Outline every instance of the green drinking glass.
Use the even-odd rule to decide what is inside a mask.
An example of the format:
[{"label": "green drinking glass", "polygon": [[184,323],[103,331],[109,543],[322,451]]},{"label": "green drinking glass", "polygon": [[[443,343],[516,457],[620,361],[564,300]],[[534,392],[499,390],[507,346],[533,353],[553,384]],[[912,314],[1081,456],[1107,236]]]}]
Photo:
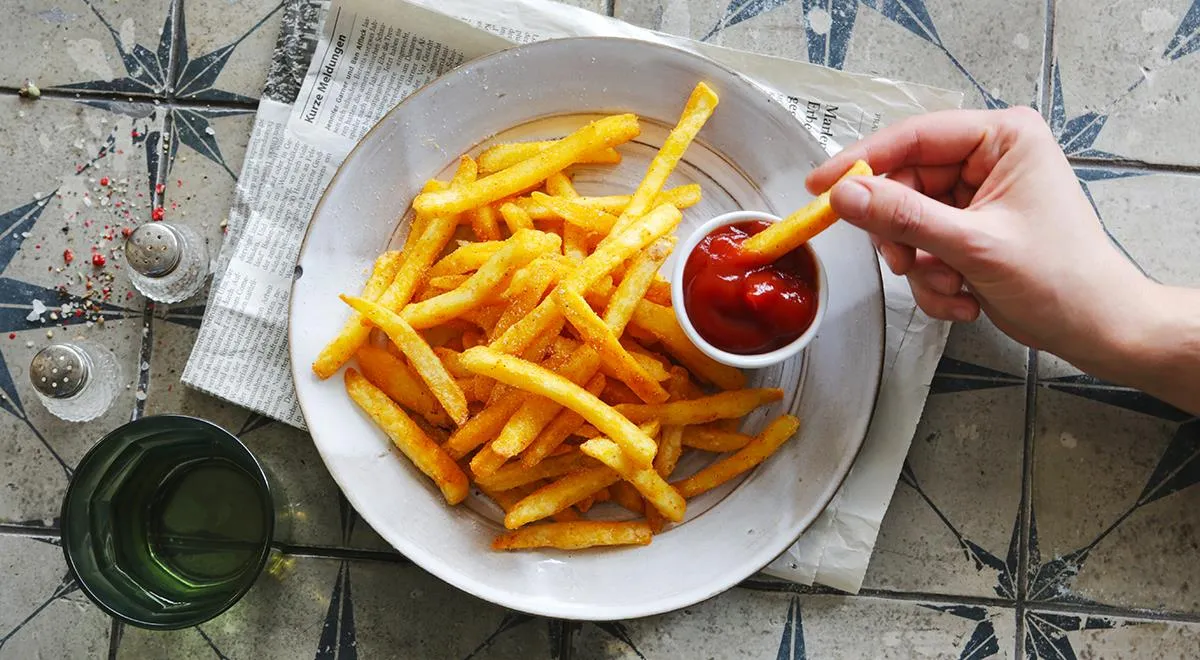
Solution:
[{"label": "green drinking glass", "polygon": [[67,562],[85,593],[104,611],[134,626],[156,629],[178,629],[202,623],[229,609],[250,589],[272,555],[271,540],[285,508],[262,465],[236,437],[210,422],[185,416],[163,415],[142,418],[120,427],[97,442],[79,463],[66,493],[62,513],[62,544]]}]

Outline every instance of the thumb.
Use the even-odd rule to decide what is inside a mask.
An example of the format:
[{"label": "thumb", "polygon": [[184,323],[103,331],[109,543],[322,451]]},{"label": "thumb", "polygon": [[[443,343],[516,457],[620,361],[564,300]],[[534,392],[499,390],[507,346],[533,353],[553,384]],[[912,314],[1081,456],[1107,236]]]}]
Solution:
[{"label": "thumb", "polygon": [[836,184],[831,191],[830,199],[832,208],[838,216],[872,234],[894,242],[925,250],[937,256],[954,252],[955,246],[960,244],[965,232],[964,212],[930,198],[900,183],[884,177],[851,177]]}]

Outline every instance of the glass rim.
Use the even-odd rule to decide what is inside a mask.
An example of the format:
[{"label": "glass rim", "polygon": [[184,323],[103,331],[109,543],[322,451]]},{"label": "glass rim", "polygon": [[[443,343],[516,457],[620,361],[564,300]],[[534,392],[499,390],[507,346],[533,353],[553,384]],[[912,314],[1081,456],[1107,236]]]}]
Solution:
[{"label": "glass rim", "polygon": [[[111,430],[94,443],[77,463],[67,487],[60,511],[60,541],[66,563],[81,591],[98,607],[108,615],[139,628],[155,630],[175,630],[195,626],[219,616],[238,603],[253,586],[261,575],[273,551],[273,541],[277,520],[275,505],[276,490],[263,464],[236,435],[211,421],[188,415],[167,413],[140,417]],[[267,497],[265,508],[267,523],[263,542],[252,571],[247,571],[248,579],[218,605],[199,613],[194,617],[176,622],[164,623],[139,619],[112,606],[96,593],[81,575],[71,551],[67,512],[74,498],[79,496],[77,486],[82,482],[79,478],[87,464],[103,452],[105,443],[137,426],[153,420],[166,421],[198,426],[219,436],[247,458],[254,467],[251,475]]]}]

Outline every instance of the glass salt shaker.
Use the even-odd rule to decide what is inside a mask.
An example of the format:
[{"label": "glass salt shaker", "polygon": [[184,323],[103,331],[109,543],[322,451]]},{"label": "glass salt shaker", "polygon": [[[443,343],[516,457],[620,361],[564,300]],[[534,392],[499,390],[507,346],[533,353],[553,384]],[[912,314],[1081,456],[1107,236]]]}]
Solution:
[{"label": "glass salt shaker", "polygon": [[145,223],[133,231],[126,241],[124,253],[131,270],[130,277],[135,288],[149,299],[162,303],[177,303],[194,295],[202,289],[209,270],[209,258],[205,243],[196,233],[186,226],[177,226],[162,222]]},{"label": "glass salt shaker", "polygon": [[104,346],[88,340],[79,340],[74,342],[53,344],[44,348],[35,355],[31,363],[29,374],[38,397],[49,412],[66,421],[85,422],[97,418],[107,410],[117,396],[121,382],[120,367],[114,354]]}]

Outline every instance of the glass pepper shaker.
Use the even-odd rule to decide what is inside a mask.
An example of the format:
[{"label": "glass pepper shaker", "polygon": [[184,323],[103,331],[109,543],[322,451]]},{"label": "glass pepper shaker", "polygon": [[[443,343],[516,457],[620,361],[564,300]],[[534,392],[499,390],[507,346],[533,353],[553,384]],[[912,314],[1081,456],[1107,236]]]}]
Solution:
[{"label": "glass pepper shaker", "polygon": [[114,354],[105,347],[87,340],[79,340],[74,342],[53,344],[42,349],[33,358],[29,372],[32,383],[39,398],[48,411],[65,421],[84,422],[92,420],[104,414],[117,396],[121,383],[120,367]]},{"label": "glass pepper shaker", "polygon": [[177,226],[162,222],[145,223],[133,231],[126,241],[124,253],[131,271],[130,278],[135,288],[149,299],[162,303],[177,303],[194,295],[202,289],[209,270],[209,258],[205,243],[196,233],[186,226]]}]

